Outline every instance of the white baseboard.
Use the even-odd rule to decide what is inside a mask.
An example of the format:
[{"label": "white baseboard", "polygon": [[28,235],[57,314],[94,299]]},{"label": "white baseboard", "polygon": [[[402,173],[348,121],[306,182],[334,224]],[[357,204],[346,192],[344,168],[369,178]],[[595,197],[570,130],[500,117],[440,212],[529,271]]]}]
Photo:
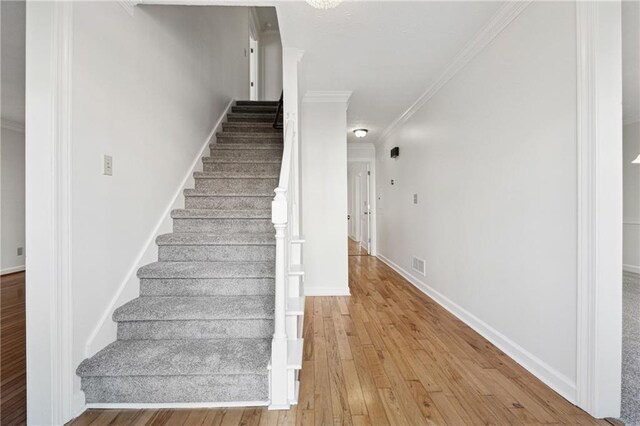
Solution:
[{"label": "white baseboard", "polygon": [[86,409],[116,409],[120,410],[133,409],[137,410],[146,409],[196,409],[213,408],[236,407],[263,407],[269,405],[269,401],[233,401],[231,402],[210,402],[188,403],[92,403],[86,404]]},{"label": "white baseboard", "polygon": [[631,272],[636,274],[640,274],[640,266],[634,265],[623,264],[623,271],[627,272]]},{"label": "white baseboard", "polygon": [[0,270],[0,275],[12,274],[13,273],[25,271],[25,265],[19,265],[21,266],[17,266],[5,268]]},{"label": "white baseboard", "polygon": [[155,243],[157,236],[163,233],[171,232],[172,227],[171,210],[184,207],[183,190],[193,185],[193,173],[201,169],[202,165],[201,160],[204,155],[205,150],[209,148],[209,144],[217,132],[236,99],[232,99],[227,106],[203,144],[202,148],[196,155],[190,168],[185,175],[180,185],[160,217],[156,225],[146,241],[125,277],[107,307],[103,312],[97,324],[89,336],[85,345],[84,354],[85,359],[91,357],[101,349],[116,339],[117,327],[112,320],[112,314],[117,307],[139,296],[139,280],[136,274],[138,269],[146,264],[157,261],[158,248]]},{"label": "white baseboard", "polygon": [[306,285],[304,287],[304,295],[313,297],[314,296],[350,296],[350,292],[348,286],[331,286],[313,287]]},{"label": "white baseboard", "polygon": [[85,401],[85,395],[83,391],[80,390],[75,392],[73,396],[72,407],[72,412],[73,418],[80,416],[87,408]]},{"label": "white baseboard", "polygon": [[402,276],[413,285],[481,335],[551,388],[573,404],[576,400],[576,384],[567,377],[496,330],[463,308],[381,254],[377,254],[378,258]]}]

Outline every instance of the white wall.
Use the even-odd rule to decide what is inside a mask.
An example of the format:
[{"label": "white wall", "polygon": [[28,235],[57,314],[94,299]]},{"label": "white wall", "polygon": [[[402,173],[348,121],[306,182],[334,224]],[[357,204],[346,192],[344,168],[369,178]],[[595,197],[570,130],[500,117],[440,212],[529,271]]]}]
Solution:
[{"label": "white wall", "polygon": [[306,240],[303,250],[303,260],[305,271],[305,294],[310,295],[349,295],[348,282],[347,217],[347,157],[346,134],[346,100],[329,102],[325,101],[313,102],[305,97],[301,109],[301,139],[300,143],[302,191],[302,230]]},{"label": "white wall", "polygon": [[[575,397],[576,367],[576,198],[576,11],[573,3],[533,3],[406,122],[389,135],[377,149],[378,249],[380,256],[520,362],[570,400]],[[411,271],[411,262],[414,255],[426,260],[426,277]],[[400,146],[400,158],[389,159],[389,149]],[[418,193],[419,205],[412,204],[412,194]]]},{"label": "white wall", "polygon": [[260,52],[259,56],[260,64],[259,70],[261,79],[259,84],[260,96],[259,100],[279,100],[283,88],[282,45],[279,32],[275,31],[265,31],[260,34],[259,46]]},{"label": "white wall", "polygon": [[[159,233],[170,232],[171,223],[166,212],[218,119],[234,97],[247,99],[248,61],[244,54],[248,41],[248,14],[246,8],[224,7],[145,6],[136,8],[132,17],[116,2],[79,2],[74,5],[73,47],[72,152],[72,239],[74,343],[74,365],[115,338],[115,325],[111,320],[112,309],[138,295],[138,280],[135,273],[140,264],[156,261],[156,248],[153,240],[155,227],[160,223]],[[102,176],[102,154],[113,155],[113,176]]]},{"label": "white wall", "polygon": [[0,273],[4,274],[23,270],[25,265],[25,255],[18,255],[16,250],[20,247],[25,248],[25,136],[23,131],[7,128],[3,126],[1,130],[0,145],[0,169],[1,173],[0,180],[1,187],[0,214],[1,221],[0,226],[1,243],[0,260]]},{"label": "white wall", "polygon": [[623,189],[624,193],[623,214],[624,221],[623,236],[623,268],[627,271],[640,273],[640,164],[632,164],[631,162],[640,155],[640,121],[623,126]]}]

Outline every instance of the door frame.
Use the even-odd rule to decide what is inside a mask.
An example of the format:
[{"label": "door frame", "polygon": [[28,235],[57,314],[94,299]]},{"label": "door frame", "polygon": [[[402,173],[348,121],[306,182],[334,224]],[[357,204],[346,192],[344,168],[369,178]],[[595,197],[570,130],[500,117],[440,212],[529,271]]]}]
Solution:
[{"label": "door frame", "polygon": [[[370,186],[369,191],[370,209],[369,222],[370,224],[369,229],[371,241],[369,245],[369,255],[376,256],[377,252],[376,205],[376,189],[375,158],[367,157],[356,157],[354,156],[347,159],[348,164],[353,163],[361,163],[366,164],[367,168],[370,173]],[[361,228],[358,237],[359,240],[363,237]],[[356,213],[361,211],[361,206],[357,206]],[[362,225],[360,217],[358,217],[359,227]],[[356,192],[360,192],[359,187]],[[361,245],[361,240],[357,242]]]},{"label": "door frame", "polygon": [[576,2],[577,80],[577,326],[575,403],[594,417],[619,417],[621,400],[622,295],[622,132],[621,23],[621,2]]}]

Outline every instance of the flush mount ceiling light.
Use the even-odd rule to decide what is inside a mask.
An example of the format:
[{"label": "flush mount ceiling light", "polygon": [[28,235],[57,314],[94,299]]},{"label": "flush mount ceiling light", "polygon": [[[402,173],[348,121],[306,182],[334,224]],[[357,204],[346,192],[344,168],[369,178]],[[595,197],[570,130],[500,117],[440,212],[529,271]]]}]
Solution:
[{"label": "flush mount ceiling light", "polygon": [[357,129],[353,131],[353,132],[357,138],[363,138],[367,135],[368,131],[367,129]]},{"label": "flush mount ceiling light", "polygon": [[306,0],[306,2],[315,8],[320,9],[331,9],[336,7],[340,4],[342,0]]}]

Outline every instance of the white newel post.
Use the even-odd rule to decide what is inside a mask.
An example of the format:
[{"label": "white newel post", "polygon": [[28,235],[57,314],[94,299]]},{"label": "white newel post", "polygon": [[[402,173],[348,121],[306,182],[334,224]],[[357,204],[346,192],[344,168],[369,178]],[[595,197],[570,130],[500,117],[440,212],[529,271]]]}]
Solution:
[{"label": "white newel post", "polygon": [[287,267],[286,252],[286,234],[288,205],[285,190],[278,188],[275,191],[276,195],[272,203],[272,220],[276,233],[275,299],[274,328],[271,363],[271,399],[269,409],[288,409],[290,406],[288,398],[287,375],[287,337],[285,323]]}]

